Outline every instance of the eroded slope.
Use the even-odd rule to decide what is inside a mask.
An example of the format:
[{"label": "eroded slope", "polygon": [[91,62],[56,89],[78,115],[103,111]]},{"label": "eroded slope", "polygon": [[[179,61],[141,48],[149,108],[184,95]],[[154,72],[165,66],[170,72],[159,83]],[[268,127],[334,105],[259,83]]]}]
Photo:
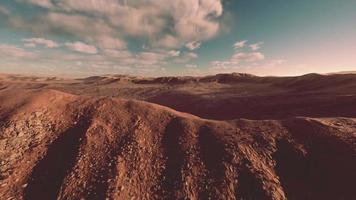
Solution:
[{"label": "eroded slope", "polygon": [[255,121],[246,120],[220,121],[205,120],[188,114],[184,114],[161,106],[142,102],[117,99],[80,97],[51,90],[5,90],[0,95],[1,114],[0,143],[0,193],[3,199],[164,199],[351,199],[356,198],[353,188],[356,176],[355,145],[356,120],[349,118],[314,119],[308,118],[294,118],[282,121],[273,120]]}]

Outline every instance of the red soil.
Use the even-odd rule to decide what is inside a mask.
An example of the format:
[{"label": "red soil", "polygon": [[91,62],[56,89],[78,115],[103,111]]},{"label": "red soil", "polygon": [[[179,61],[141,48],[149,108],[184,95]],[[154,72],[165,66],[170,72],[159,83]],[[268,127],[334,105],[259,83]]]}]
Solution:
[{"label": "red soil", "polygon": [[51,199],[227,199],[356,199],[354,188],[356,177],[356,134],[356,120],[352,118],[318,118],[296,117],[282,120],[251,120],[213,121],[178,112],[166,107],[139,101],[102,97],[83,97],[46,89],[3,89],[0,93],[0,187],[1,199],[26,199],[30,200]]}]

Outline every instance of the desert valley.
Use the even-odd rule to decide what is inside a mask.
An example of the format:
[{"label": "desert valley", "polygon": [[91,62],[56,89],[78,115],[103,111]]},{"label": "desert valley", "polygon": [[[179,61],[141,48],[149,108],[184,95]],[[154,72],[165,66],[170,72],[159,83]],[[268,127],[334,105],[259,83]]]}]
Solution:
[{"label": "desert valley", "polygon": [[151,78],[117,75],[99,76],[77,79],[12,75],[0,75],[0,189],[1,199],[27,199],[31,200],[48,199],[239,199],[355,199],[354,185],[356,178],[356,74],[339,74],[329,75],[311,74],[295,77],[260,77],[248,74],[233,73],[201,77],[171,77]]},{"label": "desert valley", "polygon": [[0,0],[0,200],[356,200],[356,0],[275,0],[271,1],[261,0]]}]

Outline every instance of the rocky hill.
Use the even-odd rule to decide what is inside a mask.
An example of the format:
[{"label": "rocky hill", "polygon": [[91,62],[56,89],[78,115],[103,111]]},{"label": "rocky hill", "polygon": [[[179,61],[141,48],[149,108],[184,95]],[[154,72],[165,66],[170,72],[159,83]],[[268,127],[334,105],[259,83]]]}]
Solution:
[{"label": "rocky hill", "polygon": [[241,119],[226,121],[206,120],[189,114],[181,113],[159,105],[133,100],[125,100],[117,98],[79,96],[46,89],[4,89],[0,94],[0,193],[3,199],[26,199],[30,200],[47,199],[227,199],[355,199],[356,161],[356,120],[352,118],[319,118],[293,117],[282,120],[247,120]]}]

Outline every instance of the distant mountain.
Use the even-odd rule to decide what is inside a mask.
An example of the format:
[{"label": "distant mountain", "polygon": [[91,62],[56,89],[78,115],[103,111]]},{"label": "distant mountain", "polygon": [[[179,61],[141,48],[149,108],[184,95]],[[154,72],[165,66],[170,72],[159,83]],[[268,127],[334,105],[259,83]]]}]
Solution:
[{"label": "distant mountain", "polygon": [[356,71],[340,71],[342,72],[338,72],[328,73],[329,75],[336,74],[356,74]]}]

